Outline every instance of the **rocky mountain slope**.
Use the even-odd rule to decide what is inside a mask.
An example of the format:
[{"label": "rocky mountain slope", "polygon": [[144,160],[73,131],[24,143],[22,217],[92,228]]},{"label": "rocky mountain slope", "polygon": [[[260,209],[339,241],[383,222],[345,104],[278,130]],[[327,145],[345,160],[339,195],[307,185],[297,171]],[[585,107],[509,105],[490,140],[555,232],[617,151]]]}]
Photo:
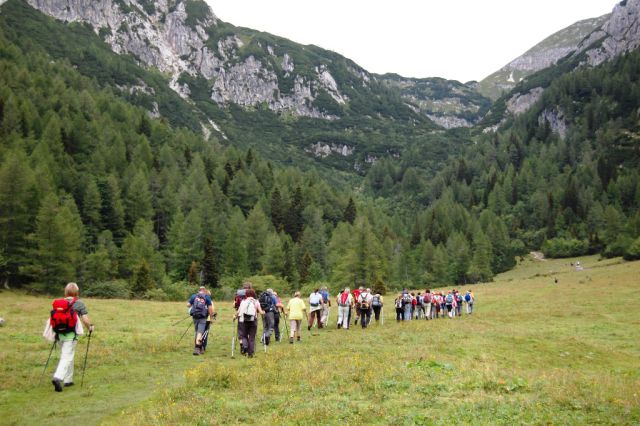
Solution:
[{"label": "rocky mountain slope", "polygon": [[479,92],[492,99],[497,99],[504,93],[513,89],[518,83],[531,74],[554,65],[561,59],[577,50],[581,42],[604,24],[608,19],[610,15],[606,15],[599,17],[580,21],[550,36],[499,70],[480,81],[478,85]]},{"label": "rocky mountain slope", "polygon": [[480,121],[491,105],[491,99],[477,93],[477,83],[473,82],[463,84],[457,81],[440,78],[427,78],[423,79],[407,78],[394,74],[386,74],[378,77],[384,84],[398,91],[402,97],[411,105],[415,106],[417,111],[424,114],[437,124],[447,129],[462,127],[471,127]]}]

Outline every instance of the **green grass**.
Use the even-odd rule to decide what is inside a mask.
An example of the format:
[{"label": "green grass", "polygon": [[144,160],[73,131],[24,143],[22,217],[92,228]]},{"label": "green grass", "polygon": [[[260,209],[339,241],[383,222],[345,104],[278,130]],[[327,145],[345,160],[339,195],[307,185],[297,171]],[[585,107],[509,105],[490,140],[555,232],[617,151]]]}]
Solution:
[{"label": "green grass", "polygon": [[[299,424],[370,424],[638,424],[640,420],[640,315],[636,309],[639,262],[599,261],[594,256],[580,259],[586,270],[576,273],[567,260],[535,261],[527,260],[492,283],[473,286],[477,301],[475,315],[452,320],[418,321],[397,324],[388,308],[384,327],[373,326],[369,329],[304,331],[302,344],[275,343],[251,360],[242,357],[230,358],[232,328],[230,303],[221,303],[206,356],[192,357],[187,336],[179,348],[176,343],[188,324],[170,325],[186,314],[183,303],[87,300],[97,330],[92,339],[84,390],[77,386],[55,394],[49,381],[57,356],[52,361],[43,384],[38,382],[50,346],[39,337],[51,300],[7,292],[0,293],[0,301],[7,324],[0,331],[0,414],[3,424],[55,424],[64,419],[92,424],[239,424],[244,423]],[[76,361],[76,383],[80,380],[85,341],[79,344]]]}]

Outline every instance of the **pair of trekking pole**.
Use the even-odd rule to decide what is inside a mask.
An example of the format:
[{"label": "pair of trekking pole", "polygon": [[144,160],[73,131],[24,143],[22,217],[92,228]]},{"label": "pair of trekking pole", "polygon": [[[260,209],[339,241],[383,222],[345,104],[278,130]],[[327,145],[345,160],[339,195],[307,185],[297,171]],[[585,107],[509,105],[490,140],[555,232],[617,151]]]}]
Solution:
[{"label": "pair of trekking pole", "polygon": [[[89,349],[92,335],[92,331],[90,329],[88,336],[87,344],[85,354],[82,373],[81,378],[81,389],[83,386],[84,378],[86,370]],[[53,352],[57,342],[55,339],[51,347],[49,354],[42,373],[40,379],[41,383],[45,374]]]}]

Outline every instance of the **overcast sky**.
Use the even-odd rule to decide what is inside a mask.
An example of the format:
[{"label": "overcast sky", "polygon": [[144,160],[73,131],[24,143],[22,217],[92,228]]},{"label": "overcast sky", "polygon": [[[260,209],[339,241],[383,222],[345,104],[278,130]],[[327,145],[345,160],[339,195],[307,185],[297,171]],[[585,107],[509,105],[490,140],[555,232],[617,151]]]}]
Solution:
[{"label": "overcast sky", "polygon": [[329,0],[315,1],[291,0],[207,0],[218,18],[231,24],[268,32],[304,44],[314,44],[341,54],[353,60],[368,71],[378,73],[394,72],[407,77],[440,77],[462,81],[480,80],[505,65],[548,36],[580,20],[600,16],[610,12],[618,1],[606,0],[386,0]]}]

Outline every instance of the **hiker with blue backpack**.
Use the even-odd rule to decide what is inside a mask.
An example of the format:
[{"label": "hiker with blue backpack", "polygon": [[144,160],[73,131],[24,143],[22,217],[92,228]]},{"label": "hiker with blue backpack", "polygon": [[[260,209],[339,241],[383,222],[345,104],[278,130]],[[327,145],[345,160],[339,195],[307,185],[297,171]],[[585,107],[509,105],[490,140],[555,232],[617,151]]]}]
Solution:
[{"label": "hiker with blue backpack", "polygon": [[309,298],[310,310],[308,320],[308,331],[314,326],[314,323],[317,319],[317,324],[318,328],[323,328],[323,325],[321,321],[321,316],[324,305],[324,303],[322,295],[319,291],[319,289],[315,289],[313,293],[310,294]]},{"label": "hiker with blue backpack", "polygon": [[472,291],[468,289],[464,297],[464,299],[466,304],[467,314],[472,314],[473,312],[474,297]]},{"label": "hiker with blue backpack", "polygon": [[61,354],[58,365],[52,379],[52,383],[56,392],[62,392],[63,388],[73,386],[74,359],[78,338],[84,334],[83,324],[89,329],[89,337],[95,329],[88,315],[88,311],[85,304],[79,300],[79,289],[76,283],[71,282],[66,285],[64,292],[64,298],[54,300],[50,318],[45,329],[44,337],[48,340],[53,342],[52,349],[57,342],[60,346]]},{"label": "hiker with blue backpack", "polygon": [[403,321],[409,321],[412,319],[413,303],[413,296],[409,293],[407,289],[403,289],[401,300],[402,301],[403,317]]},{"label": "hiker with blue backpack", "polygon": [[213,304],[211,297],[208,295],[204,286],[200,286],[199,292],[191,296],[188,302],[189,312],[193,320],[195,332],[194,346],[193,355],[200,355],[204,353],[202,345],[202,339],[206,329],[207,322],[207,318],[214,315]]},{"label": "hiker with blue backpack", "polygon": [[321,316],[321,322],[323,326],[327,328],[330,311],[331,304],[330,295],[326,286],[323,286],[320,291],[323,299],[323,306]]},{"label": "hiker with blue backpack", "polygon": [[449,291],[445,297],[445,302],[447,313],[449,317],[449,318],[453,318],[455,314],[455,302],[456,304],[455,297],[453,291]]},{"label": "hiker with blue backpack", "polygon": [[263,334],[261,338],[261,342],[268,347],[271,335],[274,332],[275,324],[276,300],[273,294],[273,289],[268,289],[261,294],[258,300],[261,308],[265,313],[263,316]]},{"label": "hiker with blue backpack", "polygon": [[383,297],[381,294],[377,293],[372,297],[371,305],[374,313],[375,322],[376,321],[377,323],[380,319],[381,314],[384,303]]}]

